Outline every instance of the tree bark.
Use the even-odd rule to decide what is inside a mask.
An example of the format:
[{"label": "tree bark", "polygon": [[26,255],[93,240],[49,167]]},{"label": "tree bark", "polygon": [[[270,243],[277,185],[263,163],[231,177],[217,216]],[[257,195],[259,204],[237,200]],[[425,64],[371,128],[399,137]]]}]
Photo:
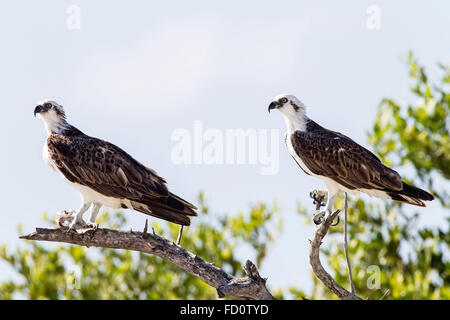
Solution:
[{"label": "tree bark", "polygon": [[[261,277],[256,267],[251,261],[247,260],[243,268],[247,276],[243,278],[237,278],[185,249],[179,245],[157,235],[147,233],[148,226],[147,221],[143,232],[124,231],[100,228],[95,229],[89,228],[70,231],[64,227],[73,217],[65,212],[57,217],[57,222],[60,227],[55,229],[37,228],[35,232],[20,237],[21,239],[42,241],[59,242],[74,244],[89,247],[98,247],[131,250],[156,255],[176,265],[183,270],[203,281],[217,290],[219,298],[230,296],[238,299],[257,300],[271,300],[275,299],[266,287],[266,279]],[[322,241],[340,210],[336,211],[324,219],[317,227],[311,242],[309,258],[314,273],[325,286],[343,300],[362,300],[361,298],[340,286],[323,267],[320,260],[320,248]],[[322,202],[326,200],[326,192],[315,190],[309,194],[314,197],[317,211],[319,210]]]},{"label": "tree bark", "polygon": [[205,282],[209,285],[217,289],[219,297],[229,296],[239,299],[273,300],[274,298],[266,287],[266,280],[261,277],[256,267],[251,261],[247,260],[244,266],[244,270],[248,276],[242,278],[238,278],[207,262],[176,244],[155,234],[151,234],[147,233],[147,224],[143,232],[125,231],[99,228],[97,229],[87,229],[68,232],[66,228],[49,229],[43,228],[36,228],[35,232],[20,237],[20,239],[69,243],[89,247],[97,247],[132,250],[155,255],[173,263],[183,270]]},{"label": "tree bark", "polygon": [[341,210],[337,210],[330,215],[316,228],[313,239],[311,240],[310,253],[310,263],[315,274],[319,279],[326,287],[340,298],[344,300],[362,300],[361,298],[350,292],[338,284],[324,268],[321,263],[320,258],[320,248],[323,239],[327,233],[329,228]]}]

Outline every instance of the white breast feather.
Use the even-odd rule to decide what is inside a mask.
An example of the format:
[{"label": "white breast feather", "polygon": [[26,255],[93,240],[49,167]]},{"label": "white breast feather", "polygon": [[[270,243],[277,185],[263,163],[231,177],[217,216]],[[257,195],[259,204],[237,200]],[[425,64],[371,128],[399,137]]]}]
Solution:
[{"label": "white breast feather", "polygon": [[289,152],[294,158],[301,168],[310,175],[319,177],[321,177],[313,173],[309,169],[304,163],[301,159],[297,154],[292,144],[291,137],[292,139],[292,134],[286,133],[287,138],[286,140],[286,144]]},{"label": "white breast feather", "polygon": [[56,167],[57,166],[54,166],[53,162],[50,157],[49,155],[47,143],[46,141],[43,148],[43,157],[44,163],[48,165],[49,167],[55,171],[58,171]]}]

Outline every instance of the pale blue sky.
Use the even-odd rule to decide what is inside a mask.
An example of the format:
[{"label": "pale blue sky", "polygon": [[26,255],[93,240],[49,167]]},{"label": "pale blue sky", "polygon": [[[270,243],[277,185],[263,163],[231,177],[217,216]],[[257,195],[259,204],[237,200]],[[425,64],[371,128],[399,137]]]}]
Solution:
[{"label": "pale blue sky", "polygon": [[[323,186],[321,182],[300,172],[280,139],[280,173],[272,176],[261,176],[257,165],[175,165],[170,161],[171,135],[176,128],[192,129],[194,120],[201,120],[205,128],[230,129],[286,129],[279,113],[267,114],[267,107],[274,95],[284,92],[292,92],[308,106],[308,115],[324,126],[345,133],[367,147],[366,133],[373,123],[377,105],[382,97],[389,96],[405,101],[409,98],[407,71],[404,56],[411,49],[433,76],[437,74],[436,62],[450,62],[450,1],[345,1],[314,1],[132,1],[4,1],[0,3],[0,38],[2,43],[0,55],[0,97],[3,122],[0,129],[2,181],[0,188],[3,222],[0,226],[0,243],[19,244],[15,226],[22,221],[26,232],[41,224],[42,213],[79,207],[79,196],[43,163],[41,154],[45,136],[43,124],[33,117],[33,107],[42,98],[53,98],[65,106],[69,121],[87,133],[114,142],[166,178],[172,191],[194,201],[199,190],[205,190],[213,211],[225,213],[247,208],[260,200],[271,201],[277,198],[285,224],[284,231],[261,270],[273,287],[293,285],[309,288],[308,239],[314,229],[302,227],[295,211],[298,202],[310,205],[309,190]],[[81,30],[68,30],[66,9],[71,3],[81,7]],[[381,10],[381,30],[369,30],[366,26],[368,5],[378,5]],[[439,223],[438,205],[434,204],[420,211],[430,225]],[[130,227],[143,227],[146,216],[130,211]],[[0,280],[12,275],[0,263]],[[294,245],[298,254],[292,255]]]}]

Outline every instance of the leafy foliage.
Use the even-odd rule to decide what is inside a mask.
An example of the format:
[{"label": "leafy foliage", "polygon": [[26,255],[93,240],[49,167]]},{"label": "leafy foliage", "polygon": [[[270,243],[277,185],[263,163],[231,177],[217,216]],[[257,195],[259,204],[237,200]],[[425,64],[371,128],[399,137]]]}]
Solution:
[{"label": "leafy foliage", "polygon": [[373,130],[369,136],[369,140],[382,160],[397,167],[404,165],[412,165],[419,179],[427,184],[428,188],[438,197],[444,206],[450,207],[450,194],[441,188],[436,188],[433,183],[450,179],[450,67],[440,65],[443,74],[439,83],[434,84],[429,80],[423,67],[419,65],[411,52],[408,56],[410,75],[413,82],[411,91],[417,100],[405,107],[393,99],[387,98],[382,100]]}]

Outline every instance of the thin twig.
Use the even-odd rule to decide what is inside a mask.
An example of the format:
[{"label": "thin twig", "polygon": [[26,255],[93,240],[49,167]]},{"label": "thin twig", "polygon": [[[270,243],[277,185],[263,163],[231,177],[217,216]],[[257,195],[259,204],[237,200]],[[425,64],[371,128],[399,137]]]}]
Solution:
[{"label": "thin twig", "polygon": [[383,295],[381,296],[379,300],[383,300],[390,292],[390,289],[387,289]]},{"label": "thin twig", "polygon": [[143,239],[146,239],[147,238],[148,224],[148,219],[146,219],[144,228],[143,233]]},{"label": "thin twig", "polygon": [[180,245],[181,240],[183,232],[184,227],[185,226],[181,225],[178,236],[177,241],[177,245]]},{"label": "thin twig", "polygon": [[351,289],[351,293],[354,295],[355,294],[355,290],[352,275],[351,265],[350,263],[348,251],[348,244],[347,237],[348,239],[347,233],[348,233],[347,229],[348,219],[348,205],[347,192],[345,192],[344,195],[344,216],[345,220],[344,229],[344,247],[345,255],[347,266],[350,285]]}]

